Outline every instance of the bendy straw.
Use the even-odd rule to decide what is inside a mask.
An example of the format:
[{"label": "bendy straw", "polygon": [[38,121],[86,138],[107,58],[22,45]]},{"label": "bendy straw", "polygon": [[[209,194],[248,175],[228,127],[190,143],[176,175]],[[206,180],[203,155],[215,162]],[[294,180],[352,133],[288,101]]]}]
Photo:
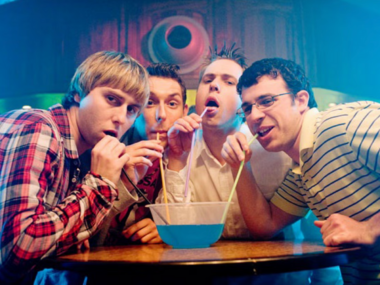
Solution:
[{"label": "bendy straw", "polygon": [[[188,194],[188,190],[190,175],[190,173],[192,161],[196,136],[195,134],[196,130],[194,130],[192,137],[192,141],[191,146],[188,163],[188,167],[186,180],[185,185],[184,195],[186,198]],[[206,112],[208,108],[206,107],[200,116],[202,118]]]},{"label": "bendy straw", "polygon": [[[238,172],[233,185],[228,201],[228,203],[225,209],[221,222],[222,223],[224,224],[231,201],[233,196],[242,171],[244,164],[245,160],[244,158],[241,162]],[[255,139],[257,138],[258,134],[255,134],[249,142],[248,145],[252,144]],[[245,151],[243,151],[245,158]]]},{"label": "bendy straw", "polygon": [[[159,161],[160,165],[160,169],[162,182],[163,192],[166,211],[166,215],[168,223],[169,224],[171,223],[169,211],[167,204],[168,204],[167,195],[165,180],[164,168],[163,167],[162,156]],[[157,131],[157,140],[159,140],[159,134]]]},{"label": "bendy straw", "polygon": [[[142,190],[137,187],[130,177],[129,177],[124,168],[122,168],[122,172],[123,174],[134,188],[135,190],[139,195],[141,197],[149,204],[153,204],[152,203],[145,195]],[[168,221],[164,218],[162,217],[160,213],[157,213],[162,220],[163,220],[165,224],[168,224]]]}]

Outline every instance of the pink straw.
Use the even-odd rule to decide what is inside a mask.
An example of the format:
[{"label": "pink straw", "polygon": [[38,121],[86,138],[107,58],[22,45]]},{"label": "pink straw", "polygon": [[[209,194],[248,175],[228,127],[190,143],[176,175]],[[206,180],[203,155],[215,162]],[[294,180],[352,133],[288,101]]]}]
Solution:
[{"label": "pink straw", "polygon": [[[195,137],[196,139],[195,132],[197,130],[194,130],[192,138],[192,141],[191,146],[189,159],[188,166],[187,176],[185,184],[185,187],[184,196],[187,197],[188,191],[188,187],[190,175],[190,172],[193,155],[193,151],[195,143]],[[206,107],[200,116],[202,118],[206,112],[208,108]]]}]

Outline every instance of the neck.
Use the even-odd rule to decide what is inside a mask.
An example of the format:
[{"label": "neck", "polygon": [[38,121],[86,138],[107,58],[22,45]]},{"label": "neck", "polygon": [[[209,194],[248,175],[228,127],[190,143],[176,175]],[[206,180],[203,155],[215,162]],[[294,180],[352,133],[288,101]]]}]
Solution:
[{"label": "neck", "polygon": [[76,106],[72,106],[68,111],[67,109],[67,114],[69,122],[70,127],[70,131],[74,138],[75,143],[77,147],[78,153],[80,155],[85,152],[89,148],[84,142],[80,133],[77,122],[78,116],[78,107]]},{"label": "neck", "polygon": [[303,112],[299,121],[299,125],[297,129],[297,133],[295,139],[295,140],[291,147],[286,151],[285,152],[288,156],[292,158],[292,160],[299,164],[300,162],[300,146],[301,134],[302,128],[306,114],[308,109],[307,110]]},{"label": "neck", "polygon": [[299,164],[300,162],[300,150],[299,148],[300,144],[299,145],[300,140],[300,136],[298,136],[295,142],[293,147],[289,150],[284,152],[292,159],[292,160]]}]

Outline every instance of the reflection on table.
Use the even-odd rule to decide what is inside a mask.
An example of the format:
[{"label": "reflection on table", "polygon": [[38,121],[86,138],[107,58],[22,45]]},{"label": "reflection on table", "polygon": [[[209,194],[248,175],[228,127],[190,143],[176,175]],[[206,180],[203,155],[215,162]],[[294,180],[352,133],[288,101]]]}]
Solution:
[{"label": "reflection on table", "polygon": [[219,241],[209,248],[197,249],[173,249],[169,246],[164,244],[120,246],[92,248],[90,251],[78,253],[69,253],[56,258],[50,258],[42,262],[41,267],[72,270],[87,275],[92,280],[100,280],[100,275],[106,275],[109,281],[112,275],[117,280],[118,276],[128,276],[156,280],[160,278],[186,276],[186,280],[191,280],[195,274],[208,278],[227,276],[268,274],[329,267],[348,263],[364,256],[365,251],[359,247],[326,247],[320,242],[304,241],[300,242],[288,241],[265,241],[261,242],[247,241]]}]

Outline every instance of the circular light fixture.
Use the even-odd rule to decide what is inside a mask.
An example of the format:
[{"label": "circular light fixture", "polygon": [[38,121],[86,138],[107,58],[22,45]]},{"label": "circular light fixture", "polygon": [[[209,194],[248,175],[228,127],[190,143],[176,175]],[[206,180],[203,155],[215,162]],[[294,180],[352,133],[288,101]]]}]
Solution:
[{"label": "circular light fixture", "polygon": [[164,19],[154,26],[148,38],[148,51],[152,61],[157,63],[160,62],[171,63],[179,65],[181,74],[188,73],[199,67],[208,51],[209,45],[209,41],[208,36],[204,28],[197,22],[193,19],[186,16],[172,16]]}]

